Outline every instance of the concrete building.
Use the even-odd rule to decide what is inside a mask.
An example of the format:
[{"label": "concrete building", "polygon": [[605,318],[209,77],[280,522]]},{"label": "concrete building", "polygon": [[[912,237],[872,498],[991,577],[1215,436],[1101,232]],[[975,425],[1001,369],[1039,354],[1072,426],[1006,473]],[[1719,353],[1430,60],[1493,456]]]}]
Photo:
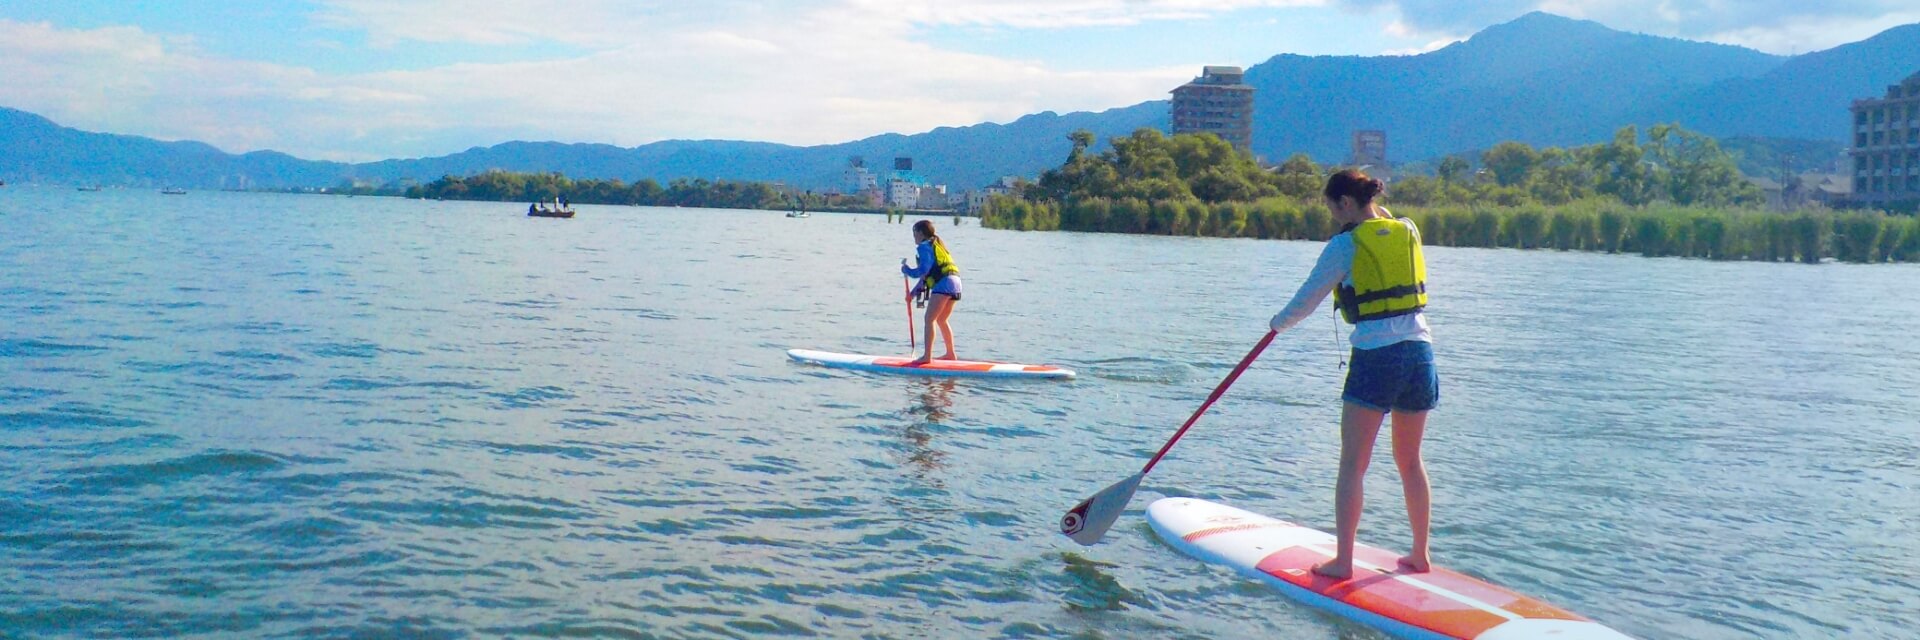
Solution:
[{"label": "concrete building", "polygon": [[849,159],[848,165],[843,177],[843,187],[850,193],[860,193],[868,191],[877,191],[879,187],[878,178],[875,174],[865,167],[863,158],[859,156],[854,156]]},{"label": "concrete building", "polygon": [[1386,132],[1381,130],[1357,130],[1353,131],[1351,153],[1347,163],[1353,167],[1369,166],[1377,168],[1387,167],[1387,141]]},{"label": "concrete building", "polygon": [[1205,66],[1202,75],[1172,91],[1171,121],[1173,134],[1192,133],[1213,133],[1232,144],[1237,150],[1251,152],[1254,88],[1243,83],[1244,72],[1241,68],[1228,66]]},{"label": "concrete building", "polygon": [[950,189],[946,196],[948,208],[953,210],[956,214],[966,214],[975,210],[975,192],[971,191]]},{"label": "concrete building", "polygon": [[993,199],[991,195],[983,191],[975,191],[969,193],[969,210],[977,213],[984,212],[989,203]]},{"label": "concrete building", "polygon": [[893,207],[905,209],[912,209],[917,208],[920,189],[920,185],[904,179],[896,178],[889,180],[886,194],[887,204]]},{"label": "concrete building", "polygon": [[1393,179],[1392,167],[1388,158],[1387,133],[1382,130],[1354,130],[1352,137],[1352,143],[1350,155],[1347,161],[1348,166],[1361,169],[1372,177],[1391,183]]},{"label": "concrete building", "polygon": [[916,204],[914,208],[926,210],[938,210],[948,208],[946,185],[921,186],[916,196]]},{"label": "concrete building", "polygon": [[1852,202],[1869,205],[1920,204],[1920,73],[1915,73],[1897,85],[1889,86],[1884,97],[1855,100],[1851,106],[1853,141],[1849,153],[1852,163]]}]

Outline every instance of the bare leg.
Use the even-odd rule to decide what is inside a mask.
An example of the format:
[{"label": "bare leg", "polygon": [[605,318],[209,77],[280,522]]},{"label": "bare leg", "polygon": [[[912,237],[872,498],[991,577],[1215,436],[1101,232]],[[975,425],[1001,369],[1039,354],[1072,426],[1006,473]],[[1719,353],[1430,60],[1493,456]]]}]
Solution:
[{"label": "bare leg", "polygon": [[1415,572],[1430,571],[1429,537],[1431,504],[1430,485],[1421,454],[1421,446],[1427,412],[1410,412],[1394,411],[1392,415],[1392,444],[1395,461],[1401,476],[1413,541],[1411,553],[1399,560],[1400,564]]},{"label": "bare leg", "polygon": [[1312,568],[1313,573],[1340,579],[1351,578],[1358,525],[1364,501],[1363,479],[1371,457],[1373,445],[1385,413],[1343,402],[1343,412],[1341,424],[1342,442],[1335,501],[1336,512],[1337,546],[1335,558]]},{"label": "bare leg", "polygon": [[923,354],[911,362],[908,366],[916,366],[928,363],[932,360],[932,352],[934,341],[934,332],[941,308],[941,303],[947,296],[933,295],[926,306],[924,313],[925,337]]},{"label": "bare leg", "polygon": [[936,320],[947,348],[941,359],[950,360],[956,359],[954,340],[949,323],[949,319],[957,302],[950,297],[945,295],[935,294],[934,298],[937,304],[941,304]]}]

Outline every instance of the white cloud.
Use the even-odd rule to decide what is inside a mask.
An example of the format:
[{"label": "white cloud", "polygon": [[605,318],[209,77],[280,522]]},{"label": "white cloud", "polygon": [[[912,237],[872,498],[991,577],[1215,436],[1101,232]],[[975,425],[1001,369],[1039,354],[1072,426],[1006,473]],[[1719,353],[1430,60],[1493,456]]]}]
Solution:
[{"label": "white cloud", "polygon": [[[1817,19],[1806,19],[1777,24],[1751,26],[1703,35],[1706,40],[1743,46],[1772,53],[1789,55],[1821,50],[1871,37],[1890,28],[1907,24],[1920,23],[1920,9],[1868,17],[1840,17]],[[1920,52],[1915,52],[1915,64],[1920,64]]]},{"label": "white cloud", "polygon": [[[805,144],[838,142],[889,131],[908,132],[1010,119],[1035,111],[1103,109],[1161,97],[1194,72],[1190,65],[1103,72],[1075,71],[1032,61],[942,49],[916,38],[925,29],[978,27],[1041,30],[1179,19],[1255,7],[1323,4],[1322,0],[806,0],[776,3],[753,0],[673,1],[589,0],[409,1],[327,0],[312,18],[324,26],[363,32],[372,45],[397,51],[421,43],[555,47],[573,57],[558,60],[454,65],[420,70],[349,74],[219,57],[204,52],[192,41],[131,27],[75,29],[0,19],[0,60],[9,61],[0,104],[40,113],[70,126],[172,139],[198,139],[235,152],[271,147],[305,157],[352,160],[441,154],[515,138],[637,145],[665,138],[730,138]],[[1422,38],[1427,46],[1392,53],[1415,53],[1441,47],[1473,29],[1451,28],[1468,12],[1500,12],[1500,21],[1537,6],[1654,33],[1673,33],[1655,8],[1715,29],[1708,37],[1770,50],[1819,48],[1862,37],[1890,23],[1920,19],[1915,12],[1868,11],[1870,0],[1854,0],[1824,20],[1734,19],[1730,2],[1711,0],[1491,0],[1486,3],[1455,3],[1448,0],[1335,0],[1356,7],[1394,6],[1400,19],[1386,28],[1399,39]],[[1722,7],[1728,15],[1709,20],[1696,18],[1702,8]],[[1639,24],[1607,22],[1631,14]],[[1791,0],[1755,0],[1771,8]]]},{"label": "white cloud", "polygon": [[1409,56],[1431,52],[1466,39],[1462,37],[1448,37],[1433,40],[1419,47],[1383,51],[1380,55],[1393,56]]},{"label": "white cloud", "polygon": [[492,0],[483,4],[458,0],[323,0],[326,7],[315,15],[328,25],[367,31],[376,41],[458,42],[476,44],[520,44],[547,40],[588,46],[627,45],[635,33],[665,27],[751,22],[776,24],[807,16],[830,15],[855,18],[864,24],[885,24],[889,30],[873,34],[880,37],[914,26],[988,26],[1046,29],[1139,24],[1148,21],[1195,18],[1258,7],[1326,6],[1331,0],[793,0],[771,3],[749,0],[704,0],[696,3],[667,0]]},{"label": "white cloud", "polygon": [[[1012,119],[1034,111],[1103,109],[1161,97],[1193,71],[1186,67],[1077,73],[1026,61],[945,50],[914,41],[897,17],[869,15],[838,5],[799,14],[705,23],[705,29],[687,29],[649,13],[571,31],[580,43],[601,43],[599,51],[572,59],[494,64],[459,64],[423,70],[340,75],[304,68],[214,57],[131,26],[80,31],[0,20],[0,58],[23,70],[0,87],[0,103],[43,114],[70,126],[172,139],[200,139],[232,152],[270,147],[304,157],[350,160],[441,154],[518,137],[635,145],[672,137],[745,139],[804,144],[839,142],[889,131],[908,132]],[[508,42],[542,32],[466,16],[435,25],[414,22],[409,36]],[[375,37],[400,38],[393,30]]]},{"label": "white cloud", "polygon": [[851,10],[874,15],[892,15],[911,24],[941,26],[997,26],[1048,29],[1094,26],[1129,25],[1158,20],[1188,19],[1259,7],[1326,6],[1327,0],[849,0]]},{"label": "white cloud", "polygon": [[591,46],[620,43],[619,33],[646,22],[645,17],[666,10],[662,2],[621,3],[610,0],[573,0],[569,2],[534,0],[487,0],[483,2],[460,2],[441,0],[390,1],[386,0],[325,0],[325,6],[314,14],[316,22],[333,27],[364,31],[375,45],[385,47],[406,41],[492,45],[505,45],[547,41]]},{"label": "white cloud", "polygon": [[1868,37],[1881,30],[1920,19],[1912,0],[1489,0],[1466,2],[1455,0],[1340,0],[1341,4],[1361,8],[1391,7],[1400,15],[1408,35],[1419,34],[1435,36],[1470,32],[1537,10],[1574,18],[1594,20],[1616,29],[1740,45],[1780,54],[1829,48]]}]

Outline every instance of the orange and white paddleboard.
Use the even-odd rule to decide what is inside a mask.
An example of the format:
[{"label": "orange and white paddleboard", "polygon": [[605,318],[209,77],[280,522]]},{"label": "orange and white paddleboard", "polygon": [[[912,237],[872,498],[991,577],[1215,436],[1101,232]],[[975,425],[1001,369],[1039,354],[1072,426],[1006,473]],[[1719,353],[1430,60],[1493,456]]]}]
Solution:
[{"label": "orange and white paddleboard", "polygon": [[1229,567],[1274,586],[1292,599],[1373,627],[1393,637],[1417,640],[1629,640],[1628,636],[1577,615],[1483,581],[1437,566],[1427,573],[1412,573],[1397,565],[1398,555],[1364,545],[1356,545],[1355,576],[1343,581],[1312,574],[1310,568],[1333,557],[1337,540],[1331,534],[1204,500],[1166,497],[1151,504],[1146,514],[1151,526],[1164,541],[1187,555]]},{"label": "orange and white paddleboard", "polygon": [[932,376],[1072,379],[1076,374],[1071,370],[1054,366],[959,360],[938,360],[911,366],[912,358],[905,357],[847,354],[801,349],[791,349],[786,352],[793,360],[830,367],[899,374]]}]

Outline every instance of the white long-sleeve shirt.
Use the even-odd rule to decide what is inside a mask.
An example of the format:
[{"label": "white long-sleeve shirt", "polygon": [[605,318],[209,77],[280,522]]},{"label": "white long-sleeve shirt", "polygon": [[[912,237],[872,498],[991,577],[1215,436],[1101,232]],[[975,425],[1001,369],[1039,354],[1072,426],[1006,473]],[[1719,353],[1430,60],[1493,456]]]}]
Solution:
[{"label": "white long-sleeve shirt", "polygon": [[[1339,284],[1353,285],[1350,273],[1355,254],[1351,232],[1338,234],[1328,240],[1313,269],[1289,302],[1270,322],[1270,328],[1277,332],[1284,332],[1310,316]],[[1356,324],[1350,336],[1351,345],[1357,349],[1375,349],[1406,341],[1432,342],[1431,332],[1422,312],[1375,320],[1362,321]],[[1399,219],[1413,229],[1414,237],[1418,242],[1418,231],[1409,219]]]}]

